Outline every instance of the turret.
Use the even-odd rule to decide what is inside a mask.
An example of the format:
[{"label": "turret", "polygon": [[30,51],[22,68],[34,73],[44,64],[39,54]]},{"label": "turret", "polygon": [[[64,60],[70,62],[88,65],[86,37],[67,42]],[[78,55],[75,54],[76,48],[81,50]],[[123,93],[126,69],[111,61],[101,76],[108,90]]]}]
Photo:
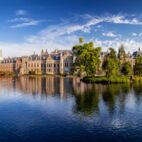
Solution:
[{"label": "turret", "polygon": [[44,50],[42,48],[41,53],[42,56],[44,54]]},{"label": "turret", "polygon": [[60,74],[63,74],[64,73],[64,69],[63,71],[64,68],[64,65],[62,51],[60,54]]},{"label": "turret", "polygon": [[46,49],[45,53],[47,56],[48,52],[47,49]]}]

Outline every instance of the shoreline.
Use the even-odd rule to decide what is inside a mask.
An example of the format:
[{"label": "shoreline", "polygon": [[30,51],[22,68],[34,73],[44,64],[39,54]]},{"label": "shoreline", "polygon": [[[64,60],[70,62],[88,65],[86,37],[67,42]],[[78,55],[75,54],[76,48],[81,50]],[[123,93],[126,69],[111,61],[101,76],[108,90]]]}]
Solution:
[{"label": "shoreline", "polygon": [[126,76],[113,76],[109,78],[108,78],[105,76],[94,77],[88,76],[89,77],[84,77],[80,80],[83,82],[89,84],[129,84],[142,83],[142,76],[132,76],[134,77]]},{"label": "shoreline", "polygon": [[91,77],[93,76],[80,77],[73,75],[61,75],[53,74],[37,75],[15,75],[11,74],[9,75],[0,75],[0,78],[4,78],[11,77],[15,78],[26,77],[52,77],[50,76],[56,77],[71,78],[77,78],[82,82],[88,84],[103,84],[101,85],[106,84],[129,84],[142,83],[142,76],[133,76],[132,80],[130,76],[117,76],[109,78],[109,79],[105,76],[95,76]]},{"label": "shoreline", "polygon": [[[0,75],[0,77],[16,77],[17,78],[17,77],[48,77],[48,76],[53,76],[54,77],[78,78],[77,76],[73,76],[73,75],[56,75],[56,74],[46,74],[46,75]],[[80,77],[79,78],[80,78]]]}]

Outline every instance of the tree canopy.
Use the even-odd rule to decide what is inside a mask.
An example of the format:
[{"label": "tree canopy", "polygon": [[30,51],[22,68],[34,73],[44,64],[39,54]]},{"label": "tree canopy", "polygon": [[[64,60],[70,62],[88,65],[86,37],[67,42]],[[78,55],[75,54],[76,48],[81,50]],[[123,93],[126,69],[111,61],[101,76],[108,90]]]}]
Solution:
[{"label": "tree canopy", "polygon": [[[121,79],[121,77],[125,77],[132,76],[133,74],[138,76],[142,76],[142,57],[139,53],[136,58],[133,58],[127,54],[126,53],[123,45],[121,45],[120,49],[119,47],[118,54],[114,48],[109,48],[109,50],[108,52],[104,52],[104,54],[101,54],[101,47],[94,47],[94,46],[93,42],[89,42],[85,43],[83,37],[79,38],[79,44],[73,46],[72,50],[75,58],[74,63],[74,67],[73,71],[76,73],[78,73],[81,75],[85,75],[88,77],[95,76],[96,74],[96,72],[100,74],[108,80],[115,78]],[[132,64],[135,63],[135,65]]]},{"label": "tree canopy", "polygon": [[109,53],[107,54],[105,58],[102,66],[106,73],[106,76],[109,77],[113,75],[118,75],[119,64],[119,60],[117,58],[116,52],[113,48],[109,48]]},{"label": "tree canopy", "polygon": [[[73,53],[76,58],[75,61],[74,66],[74,70],[80,70],[81,73],[85,72],[87,76],[88,75],[94,75],[96,71],[98,66],[99,66],[100,62],[99,55],[100,57],[101,48],[99,47],[95,48],[93,42],[84,43],[80,42],[81,43],[79,45],[75,45],[72,50],[73,50]],[[81,39],[82,42],[83,40]],[[80,39],[78,40],[80,41]]]},{"label": "tree canopy", "polygon": [[122,44],[118,51],[118,58],[120,59],[124,59],[125,61],[126,53],[123,45]]}]

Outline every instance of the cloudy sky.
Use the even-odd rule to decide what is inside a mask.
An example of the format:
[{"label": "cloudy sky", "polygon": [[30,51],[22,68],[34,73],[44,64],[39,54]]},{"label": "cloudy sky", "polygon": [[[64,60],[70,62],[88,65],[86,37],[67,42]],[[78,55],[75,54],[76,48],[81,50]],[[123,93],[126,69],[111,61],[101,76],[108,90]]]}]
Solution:
[{"label": "cloudy sky", "polygon": [[2,48],[4,57],[11,56],[29,55],[35,51],[38,52],[42,49],[48,49],[49,52],[55,49],[71,49],[73,45],[77,43],[79,37],[84,37],[86,41],[93,41],[96,46],[102,46],[105,51],[110,47],[114,47],[116,50],[122,44],[124,44],[126,49],[132,52],[137,49],[142,47],[142,7],[142,0],[1,0],[0,3],[0,48]]}]

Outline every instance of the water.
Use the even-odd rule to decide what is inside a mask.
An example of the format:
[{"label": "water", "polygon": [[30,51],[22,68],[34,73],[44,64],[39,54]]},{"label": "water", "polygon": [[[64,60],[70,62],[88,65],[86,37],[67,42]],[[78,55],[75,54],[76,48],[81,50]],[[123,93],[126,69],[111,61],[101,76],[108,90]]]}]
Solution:
[{"label": "water", "polygon": [[68,142],[93,142],[100,141],[98,142],[114,141],[118,142],[127,141],[141,141],[142,135],[142,90],[141,85],[95,85],[85,84],[81,82],[77,79],[58,77],[49,76],[47,77],[32,77],[10,78],[0,78],[0,142],[14,141],[15,142],[28,142],[26,141],[35,142],[49,141]]}]

